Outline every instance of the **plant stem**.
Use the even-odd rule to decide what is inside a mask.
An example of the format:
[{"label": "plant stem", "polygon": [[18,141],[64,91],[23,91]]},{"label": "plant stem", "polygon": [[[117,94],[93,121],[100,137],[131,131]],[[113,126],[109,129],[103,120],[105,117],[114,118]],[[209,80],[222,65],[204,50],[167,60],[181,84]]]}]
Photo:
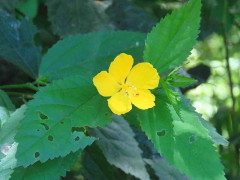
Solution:
[{"label": "plant stem", "polygon": [[23,88],[30,89],[36,91],[38,91],[38,88],[31,83],[25,83],[27,84],[22,84],[8,85],[4,85],[0,86],[0,89],[14,89]]}]

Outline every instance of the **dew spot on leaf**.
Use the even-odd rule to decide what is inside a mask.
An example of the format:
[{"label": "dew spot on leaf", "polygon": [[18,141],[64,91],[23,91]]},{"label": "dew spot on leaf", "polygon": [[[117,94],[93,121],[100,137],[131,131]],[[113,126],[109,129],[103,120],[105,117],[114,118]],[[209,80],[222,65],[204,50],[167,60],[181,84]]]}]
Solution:
[{"label": "dew spot on leaf", "polygon": [[48,135],[48,139],[49,141],[53,141],[53,136],[52,135]]},{"label": "dew spot on leaf", "polygon": [[163,130],[157,132],[157,135],[160,136],[165,136],[166,132],[167,131],[163,129]]},{"label": "dew spot on leaf", "polygon": [[36,157],[34,158],[38,158],[40,155],[40,153],[39,152],[35,152],[34,156]]}]

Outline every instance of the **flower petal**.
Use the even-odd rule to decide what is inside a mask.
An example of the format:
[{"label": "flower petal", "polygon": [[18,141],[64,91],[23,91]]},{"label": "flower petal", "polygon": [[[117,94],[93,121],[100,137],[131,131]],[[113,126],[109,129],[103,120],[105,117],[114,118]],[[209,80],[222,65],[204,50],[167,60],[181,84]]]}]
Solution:
[{"label": "flower petal", "polygon": [[149,63],[140,63],[133,67],[127,78],[127,82],[126,83],[135,87],[139,89],[153,89],[157,87],[158,87],[159,82],[160,78],[156,69]]},{"label": "flower petal", "polygon": [[132,109],[132,106],[131,101],[128,95],[123,91],[122,91],[120,92],[119,92],[115,94],[109,99],[108,100],[108,105],[113,113],[119,115],[124,114],[128,112]]},{"label": "flower petal", "polygon": [[100,95],[107,97],[111,96],[115,94],[119,91],[121,87],[120,86],[116,81],[109,73],[105,71],[102,71],[96,75],[93,79],[93,82],[97,89]]},{"label": "flower petal", "polygon": [[144,109],[143,110],[151,108],[155,106],[155,96],[148,90],[136,90],[134,94],[132,95],[131,96],[131,101],[134,105],[140,109]]},{"label": "flower petal", "polygon": [[123,84],[132,67],[134,61],[131,55],[128,55],[124,53],[122,53],[118,55],[110,65],[109,70],[109,74],[115,78],[117,82]]}]

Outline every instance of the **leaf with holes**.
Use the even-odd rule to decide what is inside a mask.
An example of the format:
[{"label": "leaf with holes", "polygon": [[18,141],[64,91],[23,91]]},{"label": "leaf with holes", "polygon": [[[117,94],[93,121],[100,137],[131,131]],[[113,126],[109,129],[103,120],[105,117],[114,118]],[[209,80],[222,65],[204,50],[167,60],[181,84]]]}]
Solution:
[{"label": "leaf with holes", "polygon": [[200,0],[190,0],[186,5],[179,9],[174,11],[172,14],[168,15],[157,24],[147,36],[146,45],[144,53],[144,60],[151,63],[157,69],[159,73],[164,73],[170,71],[174,67],[179,65],[185,61],[194,45],[196,41],[199,31],[200,16],[201,2]]},{"label": "leaf with holes", "polygon": [[78,152],[68,154],[68,155],[62,158],[61,157],[53,159],[54,160],[49,160],[44,163],[42,163],[38,162],[25,168],[21,167],[16,168],[11,176],[10,180],[40,180],[44,179],[59,180],[60,176],[64,176],[66,175],[66,171],[70,170],[70,168],[74,163],[76,160],[78,156],[79,152],[77,151]]},{"label": "leaf with holes", "polygon": [[97,143],[109,163],[121,169],[126,173],[130,174],[142,180],[148,180],[149,176],[145,167],[145,164],[141,156],[141,151],[138,144],[134,138],[134,134],[128,123],[120,116],[113,116],[114,121],[105,127],[99,128],[91,129],[90,134],[99,139]]},{"label": "leaf with holes", "polygon": [[156,106],[153,108],[139,113],[139,116],[141,127],[144,130],[148,137],[154,144],[156,148],[168,161],[172,165],[188,176],[192,179],[199,180],[225,180],[223,168],[220,162],[219,157],[213,145],[212,140],[209,136],[207,129],[204,128],[200,122],[198,116],[188,102],[183,97],[179,103],[177,104],[179,112],[176,112],[174,107],[162,92],[156,97]]},{"label": "leaf with holes", "polygon": [[141,60],[142,58],[142,53],[144,46],[145,34],[135,32],[119,31],[109,31],[105,32],[92,33],[81,35],[72,36],[61,41],[54,45],[43,58],[40,68],[40,77],[47,77],[51,80],[61,79],[69,76],[78,75],[82,75],[86,77],[93,77],[102,70],[106,70],[113,59],[119,54],[123,52],[133,55],[134,59]]},{"label": "leaf with holes", "polygon": [[96,138],[85,136],[81,129],[85,126],[92,127],[103,126],[111,122],[111,118],[112,114],[107,106],[107,102],[104,97],[100,96],[92,83],[92,80],[77,76],[55,81],[51,84],[45,87],[41,88],[39,92],[35,95],[35,99],[31,101],[27,104],[28,109],[22,122],[16,137],[16,140],[19,144],[16,156],[17,157],[19,166],[27,166],[39,160],[43,162],[59,156],[64,156],[72,151],[74,152],[80,149],[84,149],[85,147],[93,142]]},{"label": "leaf with holes", "polygon": [[17,66],[26,73],[32,77],[36,78],[38,74],[38,70],[41,59],[41,49],[35,46],[34,41],[34,36],[36,32],[36,28],[29,19],[25,19],[20,22],[13,17],[9,14],[1,9],[0,10],[0,30],[1,34],[0,39],[0,57],[12,63]]}]

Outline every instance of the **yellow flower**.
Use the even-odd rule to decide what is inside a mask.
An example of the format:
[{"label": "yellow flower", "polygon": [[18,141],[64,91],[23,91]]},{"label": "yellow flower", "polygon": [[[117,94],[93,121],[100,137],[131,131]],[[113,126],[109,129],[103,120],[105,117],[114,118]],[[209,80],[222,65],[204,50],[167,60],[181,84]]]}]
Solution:
[{"label": "yellow flower", "polygon": [[109,71],[102,71],[93,78],[93,82],[97,89],[100,95],[107,97],[112,97],[108,99],[108,105],[113,113],[119,115],[124,114],[128,112],[132,109],[132,104],[139,108],[144,110],[155,106],[155,96],[148,90],[158,87],[159,82],[160,78],[156,69],[149,63],[140,63],[136,65],[132,68],[134,60],[131,55],[129,55],[122,53],[117,56],[111,64],[110,63]]}]

